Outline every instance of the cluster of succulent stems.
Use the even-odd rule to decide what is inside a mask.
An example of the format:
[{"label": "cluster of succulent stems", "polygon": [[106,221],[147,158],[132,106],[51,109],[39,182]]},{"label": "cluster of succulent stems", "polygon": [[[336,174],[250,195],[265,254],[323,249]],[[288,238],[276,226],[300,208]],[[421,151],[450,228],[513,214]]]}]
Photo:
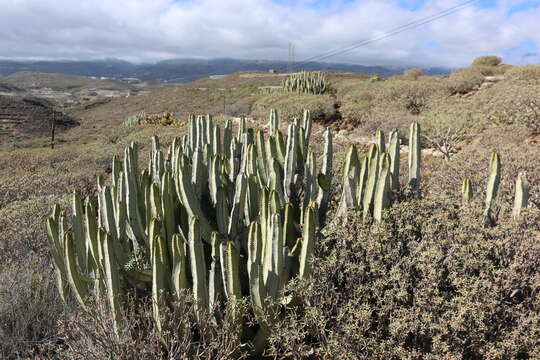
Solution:
[{"label": "cluster of succulent stems", "polygon": [[[325,129],[323,150],[319,157],[309,148],[313,122],[309,111],[305,109],[303,117],[288,125],[286,136],[281,131],[277,112],[271,109],[268,131],[250,129],[244,117],[240,119],[235,134],[232,121],[228,120],[222,130],[209,115],[188,118],[188,135],[173,140],[167,151],[163,150],[157,137],[153,137],[147,169],[139,170],[139,147],[133,142],[126,148],[123,159],[113,156],[111,183],[107,186],[102,176],[97,179],[97,204],[90,198],[83,200],[76,191],[72,199],[72,211],[69,216],[56,205],[47,221],[47,230],[56,271],[57,285],[63,299],[73,297],[86,311],[92,298],[106,297],[117,336],[122,334],[122,310],[127,294],[133,291],[152,298],[155,327],[160,333],[165,309],[181,299],[182,290],[192,291],[197,317],[228,304],[233,307],[243,298],[248,297],[258,324],[249,340],[255,354],[263,351],[272,326],[267,317],[283,299],[285,285],[293,278],[307,279],[311,276],[318,234],[327,222],[332,176],[333,145],[331,129]],[[356,146],[349,147],[345,158],[341,198],[335,216],[345,216],[349,209],[361,210],[364,218],[382,222],[385,209],[390,207],[400,189],[400,139],[397,131],[390,132],[387,144],[384,133],[378,130],[375,141],[366,154],[359,155]],[[408,187],[415,198],[420,196],[421,164],[420,125],[413,122],[409,132]],[[500,183],[500,158],[495,152],[491,161],[485,211],[488,218]],[[527,206],[529,188],[525,173],[517,179],[514,217],[519,218],[521,209]],[[462,191],[464,203],[473,197],[471,181],[465,180]]]},{"label": "cluster of succulent stems", "polygon": [[315,72],[301,71],[303,72],[296,73],[289,76],[283,80],[282,85],[283,91],[287,93],[302,93],[316,95],[324,94],[331,91],[331,85],[325,77],[323,73],[319,72]]},{"label": "cluster of succulent stems", "polygon": [[158,138],[153,136],[148,168],[139,171],[139,148],[134,142],[126,148],[123,160],[113,157],[111,185],[107,185],[100,176],[97,183],[97,205],[89,198],[84,201],[77,192],[73,196],[73,210],[68,224],[65,213],[56,205],[46,223],[56,269],[58,286],[63,297],[72,296],[86,309],[92,296],[105,296],[109,304],[117,335],[122,333],[122,306],[127,292],[134,289],[139,293],[151,295],[156,329],[160,332],[164,306],[171,306],[184,289],[190,289],[194,297],[197,317],[223,303],[235,304],[243,297],[249,297],[259,327],[252,341],[255,354],[263,350],[270,328],[265,315],[273,310],[269,306],[282,296],[284,286],[294,277],[305,278],[310,276],[317,231],[324,222],[329,200],[329,186],[332,176],[332,133],[326,130],[322,166],[319,172],[316,167],[316,157],[309,147],[312,124],[310,112],[306,110],[302,119],[288,126],[287,136],[280,132],[277,111],[271,111],[269,135],[247,128],[245,119],[240,120],[236,135],[231,121],[227,121],[223,130],[214,124],[211,116],[189,117],[189,134],[174,140],[165,153],[162,149]]}]

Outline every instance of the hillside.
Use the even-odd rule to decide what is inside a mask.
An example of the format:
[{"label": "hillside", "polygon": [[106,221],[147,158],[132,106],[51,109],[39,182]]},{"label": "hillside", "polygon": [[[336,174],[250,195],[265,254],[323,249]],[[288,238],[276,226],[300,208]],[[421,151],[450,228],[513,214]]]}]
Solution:
[{"label": "hillside", "polygon": [[17,72],[3,78],[4,82],[11,84],[20,88],[34,88],[47,87],[57,91],[78,90],[94,88],[115,89],[123,89],[130,88],[129,84],[128,84],[110,79],[99,79],[83,76],[63,74],[22,71],[23,72]]},{"label": "hillside", "polygon": [[80,104],[102,103],[116,97],[136,96],[149,91],[167,86],[167,84],[157,83],[150,84],[131,79],[123,80],[118,80],[107,78],[100,78],[63,74],[22,71],[11,74],[0,79],[0,92],[4,95],[26,96],[43,98],[54,103],[59,106],[69,107]]},{"label": "hillside", "polygon": [[[54,114],[56,125],[56,131],[60,133],[71,127],[77,125],[77,122],[60,112],[53,109],[53,105],[45,100],[37,98],[29,98],[6,96],[0,96],[0,149],[15,147],[27,141],[32,141],[49,135],[51,130],[51,122]],[[37,142],[40,145],[44,144]]]},{"label": "hillside", "polygon": [[0,74],[6,76],[18,72],[28,71],[29,72],[59,73],[63,74],[85,76],[116,76],[129,73],[133,70],[135,66],[128,62],[118,60],[86,61],[26,61],[4,60],[0,60]]},{"label": "hillside", "polygon": [[[47,146],[46,120],[50,106],[15,97],[0,97],[19,140],[0,149],[0,324],[11,324],[0,328],[0,358],[23,358],[250,358],[257,331],[268,324],[262,358],[335,359],[534,359],[540,357],[540,286],[540,125],[540,66],[496,65],[475,64],[446,76],[427,76],[416,71],[384,78],[345,72],[324,72],[325,91],[320,95],[280,87],[286,75],[263,72],[244,72],[148,89],[137,96],[116,97],[99,104],[80,103],[64,108],[66,124],[79,123],[58,134],[55,150]],[[104,220],[102,211],[135,222],[121,211],[126,204],[109,194],[121,194],[120,170],[141,198],[130,211],[146,214],[142,231],[154,232],[152,251],[128,258],[127,253],[136,249],[126,227],[111,225],[123,242],[114,242],[112,233],[102,230],[95,234],[102,243],[101,251],[74,249],[70,231],[59,246],[67,246],[72,272],[88,292],[98,281],[87,281],[89,263],[80,259],[103,256],[102,269],[119,277],[105,284],[107,294],[117,291],[123,296],[119,306],[114,297],[85,299],[71,283],[66,308],[60,297],[44,223],[55,203],[66,213],[56,213],[49,225],[64,217],[66,230],[79,231],[72,210],[74,190],[90,203],[81,203],[88,218]],[[225,201],[222,209],[214,205],[206,182],[197,191],[184,171],[197,161],[208,169],[211,157],[190,153],[190,140],[177,140],[190,133],[186,121],[189,114],[211,114],[223,137],[226,121],[231,120],[233,142],[258,157],[259,145],[248,144],[251,135],[237,136],[243,116],[247,116],[246,125],[264,136],[274,130],[269,125],[270,109],[277,109],[277,132],[264,148],[278,155],[247,163],[247,175],[238,176],[240,162],[230,161],[227,154],[214,154],[214,164],[222,163],[215,192]],[[308,275],[279,285],[285,296],[258,302],[254,291],[267,291],[259,271],[267,271],[274,265],[261,266],[261,222],[272,227],[277,250],[267,257],[288,263],[286,275],[300,274],[301,254],[313,250]],[[239,287],[233,288],[245,301],[232,302],[223,291],[210,312],[201,311],[193,297],[194,272],[221,292],[218,270],[221,245],[226,245],[226,257],[241,270]],[[284,182],[261,181],[266,170],[272,179],[283,176],[281,161],[278,146],[288,146],[288,129],[308,108],[313,119],[307,152],[296,146],[298,161],[286,165],[298,169],[290,179],[298,196],[281,199]],[[246,210],[267,203],[266,211],[276,211],[269,221],[262,212],[244,214],[254,228],[239,220],[236,236],[229,236],[231,229],[212,233],[214,247],[198,237],[197,224],[203,219],[213,226],[219,210],[238,215],[233,189],[244,187]],[[326,217],[315,217],[319,205],[304,201],[308,189],[322,190],[328,197]],[[332,178],[322,173],[327,127],[333,134]],[[179,260],[167,252],[185,255],[188,271],[174,278],[167,262]],[[167,221],[161,222],[159,212],[189,237],[185,244],[181,233],[165,244]],[[149,268],[169,270],[155,289],[149,277]],[[184,204],[196,203],[205,216],[188,219]],[[160,285],[170,297],[154,303],[151,296]],[[374,203],[366,201],[368,185],[379,206],[377,220]],[[253,190],[269,198],[267,202],[252,201]],[[116,250],[124,257],[124,266],[113,263]],[[128,117],[140,114],[141,122],[125,123]],[[111,158],[130,158],[119,167]],[[515,196],[527,193],[526,207]],[[41,122],[33,121],[32,112],[43,114]],[[105,210],[103,199],[112,200],[113,206]],[[121,306],[122,312],[116,316],[109,309]],[[132,141],[138,144],[138,155],[133,155]],[[114,332],[120,318],[123,333]],[[360,168],[368,181],[360,183]],[[74,77],[72,86],[85,87]],[[391,167],[390,153],[399,160]],[[291,126],[300,135],[307,129]],[[185,290],[178,285],[186,274]],[[198,154],[218,148],[206,146]],[[198,267],[193,264],[202,259],[208,262]],[[60,84],[67,90],[71,78]],[[265,305],[269,314],[257,313]],[[177,155],[178,162],[164,160]],[[138,157],[138,169],[130,161]],[[207,132],[196,139],[209,139]],[[115,280],[123,285],[113,290]],[[86,301],[88,313],[80,309]],[[181,289],[173,294],[168,287]]]}]

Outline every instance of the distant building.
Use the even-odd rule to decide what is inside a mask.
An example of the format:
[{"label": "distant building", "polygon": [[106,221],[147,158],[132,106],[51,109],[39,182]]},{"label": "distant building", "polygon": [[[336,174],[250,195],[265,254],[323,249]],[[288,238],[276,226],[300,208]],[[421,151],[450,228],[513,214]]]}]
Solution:
[{"label": "distant building", "polygon": [[268,72],[272,74],[277,74],[278,73],[277,70],[273,69],[269,69]]},{"label": "distant building", "polygon": [[121,78],[120,80],[127,83],[139,83],[141,82],[140,79],[136,78],[132,78],[128,77],[126,78]]}]

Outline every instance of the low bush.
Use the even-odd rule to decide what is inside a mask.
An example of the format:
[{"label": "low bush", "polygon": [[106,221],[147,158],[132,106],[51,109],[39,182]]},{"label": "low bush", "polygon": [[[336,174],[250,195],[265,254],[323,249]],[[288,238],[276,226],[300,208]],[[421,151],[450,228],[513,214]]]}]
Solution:
[{"label": "low bush", "polygon": [[527,66],[512,66],[505,72],[505,76],[510,80],[514,80],[527,82],[531,84],[535,84],[538,85],[540,81],[540,65],[529,65]]},{"label": "low bush", "polygon": [[538,286],[540,275],[539,211],[531,209],[522,225],[516,225],[508,212],[496,228],[483,227],[481,204],[472,204],[470,208],[462,208],[457,199],[436,197],[395,205],[387,214],[384,225],[370,227],[358,220],[359,216],[350,217],[346,224],[336,222],[319,244],[314,275],[310,282],[292,289],[302,305],[276,325],[270,353],[276,358],[425,359],[525,359],[540,357],[540,345],[537,340],[540,333],[540,297]]},{"label": "low bush", "polygon": [[419,77],[423,75],[423,73],[421,69],[416,68],[412,68],[404,71],[404,78],[408,79],[409,80],[418,80]]},{"label": "low bush", "polygon": [[484,111],[489,119],[495,123],[501,125],[516,125],[525,127],[536,134],[540,132],[540,107],[539,88],[535,86],[524,86],[520,84],[503,84],[503,86],[491,89],[485,96],[485,103],[483,103]]},{"label": "low bush", "polygon": [[478,133],[487,125],[482,116],[481,116],[464,104],[456,101],[454,104],[441,104],[437,106],[432,110],[422,115],[420,121],[422,128],[422,133],[424,136],[424,143],[427,147],[434,148],[442,152],[445,159],[449,159],[453,154],[457,153],[459,147],[461,143],[476,133]]},{"label": "low bush", "polygon": [[389,106],[397,109],[402,110],[414,115],[417,115],[424,111],[429,105],[432,98],[437,96],[439,91],[438,87],[428,82],[416,82],[400,80],[395,80],[384,83],[377,97],[376,102],[378,106]]},{"label": "low bush", "polygon": [[34,358],[50,358],[61,342],[56,330],[57,322],[60,321],[65,310],[64,305],[60,299],[52,275],[52,267],[48,266],[48,254],[40,261],[27,259],[19,264],[5,261],[0,269],[0,358],[5,359]]},{"label": "low bush", "polygon": [[268,119],[268,115],[272,108],[278,109],[279,119],[285,121],[292,121],[295,117],[302,118],[304,109],[310,109],[313,121],[324,121],[333,117],[336,113],[334,105],[334,99],[328,95],[291,94],[285,93],[276,93],[274,94],[266,95],[259,98],[254,104],[252,108],[252,116],[259,119],[264,120]]},{"label": "low bush", "polygon": [[492,66],[492,67],[500,65],[502,61],[502,58],[497,56],[482,56],[473,60],[472,65],[473,66]]},{"label": "low bush", "polygon": [[237,103],[227,106],[225,111],[225,115],[236,117],[247,116],[251,113],[251,106],[250,104],[242,103]]},{"label": "low bush", "polygon": [[448,93],[452,95],[457,94],[464,94],[468,93],[477,88],[484,82],[484,76],[480,70],[473,68],[466,68],[462,69],[459,69],[455,71],[450,75],[446,81],[445,81]]},{"label": "low bush", "polygon": [[[246,347],[242,348],[237,334],[241,323],[233,317],[231,309],[223,311],[215,311],[216,316],[205,313],[200,319],[196,319],[192,293],[186,291],[173,309],[163,313],[162,336],[158,335],[152,313],[152,303],[150,299],[142,299],[128,298],[123,315],[123,332],[118,338],[113,329],[113,323],[106,301],[92,304],[89,313],[80,312],[72,313],[66,320],[60,334],[64,341],[62,357],[68,359],[92,360],[111,359],[127,360],[136,359],[242,359],[247,357],[248,351]],[[239,310],[246,310],[248,306],[239,304]]]}]

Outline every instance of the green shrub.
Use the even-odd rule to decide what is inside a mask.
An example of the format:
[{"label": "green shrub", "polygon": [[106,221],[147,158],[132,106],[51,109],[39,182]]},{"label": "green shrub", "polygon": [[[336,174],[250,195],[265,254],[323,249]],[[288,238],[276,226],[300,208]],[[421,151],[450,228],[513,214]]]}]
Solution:
[{"label": "green shrub", "polygon": [[384,78],[379,75],[373,75],[373,76],[369,78],[370,83],[371,82],[375,82],[384,81]]}]

